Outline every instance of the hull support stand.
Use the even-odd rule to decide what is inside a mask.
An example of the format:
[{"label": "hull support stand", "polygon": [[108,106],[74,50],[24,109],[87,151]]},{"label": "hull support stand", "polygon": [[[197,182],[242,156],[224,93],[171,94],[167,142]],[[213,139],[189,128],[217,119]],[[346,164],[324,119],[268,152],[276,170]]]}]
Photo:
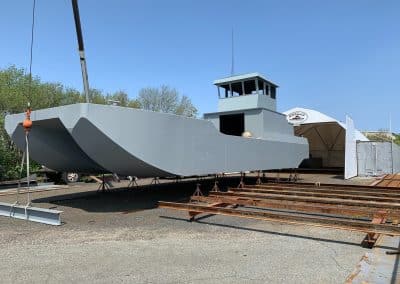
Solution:
[{"label": "hull support stand", "polygon": [[240,182],[237,187],[238,188],[243,188],[245,185],[244,181],[245,175],[245,173],[241,172],[241,175]]},{"label": "hull support stand", "polygon": [[150,184],[153,185],[154,184],[155,185],[160,184],[159,177],[154,177]]},{"label": "hull support stand", "polygon": [[128,185],[128,189],[131,188],[135,187],[138,188],[139,186],[137,182],[138,178],[135,176],[130,176],[129,179],[130,181]]},{"label": "hull support stand", "polygon": [[192,197],[204,196],[200,188],[201,184],[199,183],[197,183],[196,188],[196,189],[193,194]]},{"label": "hull support stand", "polygon": [[211,188],[211,192],[219,192],[220,190],[218,184],[218,174],[216,174],[215,177],[214,181],[214,185],[212,189]]}]

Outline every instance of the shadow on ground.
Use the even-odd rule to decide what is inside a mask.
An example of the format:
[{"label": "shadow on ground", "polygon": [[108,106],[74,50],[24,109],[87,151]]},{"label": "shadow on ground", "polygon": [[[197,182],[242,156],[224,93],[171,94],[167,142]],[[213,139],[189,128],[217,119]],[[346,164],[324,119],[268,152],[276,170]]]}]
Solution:
[{"label": "shadow on ground", "polygon": [[[66,194],[43,198],[34,199],[32,203],[49,203],[58,206],[62,206],[81,209],[90,212],[118,212],[127,213],[156,208],[159,200],[165,201],[184,202],[189,200],[190,196],[195,192],[197,182],[201,184],[201,191],[207,195],[214,185],[214,179],[205,179],[200,181],[195,180],[175,182],[174,180],[155,185],[142,185],[138,187],[126,188],[119,188],[103,191],[98,191],[94,190],[83,192]],[[221,190],[226,190],[230,186],[237,186],[240,180],[238,177],[227,177],[219,180],[218,184]],[[249,176],[246,180],[246,184],[254,184],[256,179]]]},{"label": "shadow on ground", "polygon": [[[158,201],[187,202],[196,189],[196,184],[200,183],[203,194],[207,195],[214,185],[214,179],[199,180],[181,181],[177,183],[173,180],[163,183],[155,185],[142,185],[138,187],[129,188],[119,188],[107,191],[101,192],[94,190],[83,192],[66,194],[43,198],[34,199],[32,203],[43,203],[52,204],[56,207],[61,206],[75,208],[94,213],[109,213],[118,212],[124,214],[157,208]],[[292,234],[249,228],[232,224],[224,224],[208,221],[207,218],[214,215],[205,215],[196,219],[197,223],[249,231],[253,231],[261,233],[293,237],[331,243],[338,243],[348,245],[360,246],[360,243],[355,243],[331,239],[325,239],[297,234]],[[228,187],[236,187],[240,181],[240,177],[226,177],[219,180],[218,185],[221,190],[227,190]],[[160,216],[161,219],[167,219],[188,222],[188,219],[165,216]],[[256,177],[246,177],[245,184],[256,184]],[[397,249],[395,248],[383,247],[387,249]]]}]

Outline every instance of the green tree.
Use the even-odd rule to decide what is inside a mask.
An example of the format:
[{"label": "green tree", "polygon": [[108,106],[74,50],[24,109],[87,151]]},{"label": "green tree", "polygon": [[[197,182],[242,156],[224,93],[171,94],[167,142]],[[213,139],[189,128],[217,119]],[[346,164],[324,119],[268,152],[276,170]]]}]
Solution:
[{"label": "green tree", "polygon": [[14,179],[18,177],[19,174],[20,162],[22,158],[21,152],[11,142],[3,126],[4,124],[4,115],[0,115],[0,126],[1,124],[0,131],[0,180]]},{"label": "green tree", "polygon": [[159,88],[144,88],[139,91],[138,101],[142,109],[149,110],[158,112],[171,113],[190,117],[194,117],[197,115],[197,111],[196,107],[192,104],[191,100],[186,96],[180,96],[179,92],[175,89],[165,85],[163,85]]},{"label": "green tree", "polygon": [[140,103],[138,99],[133,99],[129,101],[127,105],[127,107],[134,108],[138,108],[138,109],[142,108]]},{"label": "green tree", "polygon": [[74,103],[84,102],[84,97],[77,91],[71,88],[65,88],[61,83],[44,83],[37,77],[33,77],[30,85],[30,77],[26,73],[25,75],[24,69],[18,68],[11,66],[9,68],[0,70],[0,113],[16,113],[23,112],[26,108],[29,101],[33,109],[38,109],[52,107]]},{"label": "green tree", "polygon": [[189,117],[196,117],[197,115],[197,110],[191,102],[191,100],[186,96],[182,96],[175,110],[175,114],[181,115]]},{"label": "green tree", "polygon": [[397,143],[395,144],[400,145],[400,134],[394,134],[395,136],[394,143]]},{"label": "green tree", "polygon": [[[72,88],[67,88],[60,83],[55,83],[43,82],[36,76],[31,79],[26,73],[24,69],[11,66],[4,69],[0,69],[0,180],[18,178],[19,174],[19,165],[22,157],[21,153],[12,142],[9,137],[4,128],[4,119],[7,114],[24,112],[29,101],[33,110],[77,103],[81,103],[85,102],[85,96],[80,92]],[[121,90],[110,94],[104,95],[102,91],[97,89],[91,89],[89,94],[91,103],[100,104],[107,104],[109,100],[118,101],[121,106],[171,113],[192,117],[197,116],[197,110],[187,96],[181,96],[177,90],[168,86],[164,85],[159,88],[145,88],[140,90],[138,98],[130,99],[127,93]],[[38,165],[33,162],[31,162],[33,168]]]},{"label": "green tree", "polygon": [[[7,68],[0,70],[0,180],[9,179],[14,179],[19,177],[19,168],[22,157],[21,153],[12,142],[9,137],[4,128],[4,119],[6,114],[17,113],[24,112],[29,101],[33,109],[38,109],[52,107],[85,101],[84,98],[78,91],[70,88],[65,88],[61,83],[49,83],[43,82],[37,77],[33,77],[31,82],[29,77],[22,68],[18,68],[13,65]],[[32,161],[32,171],[39,165]]]},{"label": "green tree", "polygon": [[89,94],[90,102],[94,104],[107,104],[107,100],[105,96],[104,96],[100,90],[96,89],[90,89]]},{"label": "green tree", "polygon": [[107,102],[109,101],[113,101],[118,102],[120,106],[124,106],[124,107],[128,106],[130,101],[126,92],[119,90],[121,91],[114,92],[116,93],[109,94],[106,96]]}]

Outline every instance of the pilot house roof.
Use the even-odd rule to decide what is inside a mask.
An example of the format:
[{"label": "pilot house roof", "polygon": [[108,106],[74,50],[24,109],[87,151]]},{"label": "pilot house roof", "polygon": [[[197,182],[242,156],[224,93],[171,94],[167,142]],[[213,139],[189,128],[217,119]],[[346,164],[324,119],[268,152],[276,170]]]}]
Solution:
[{"label": "pilot house roof", "polygon": [[221,86],[221,85],[225,85],[231,83],[242,81],[250,80],[259,79],[262,81],[264,81],[270,85],[277,87],[279,87],[278,85],[271,81],[261,74],[257,72],[253,72],[255,73],[248,73],[240,75],[231,76],[220,79],[218,79],[214,81],[214,85]]}]

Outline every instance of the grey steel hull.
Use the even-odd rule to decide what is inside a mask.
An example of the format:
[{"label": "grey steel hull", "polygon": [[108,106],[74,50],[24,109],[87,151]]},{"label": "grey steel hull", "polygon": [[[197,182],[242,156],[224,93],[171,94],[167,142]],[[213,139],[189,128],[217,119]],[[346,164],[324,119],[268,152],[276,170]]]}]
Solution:
[{"label": "grey steel hull", "polygon": [[[32,112],[33,127],[30,134],[30,154],[33,159],[50,168],[60,171],[92,172],[96,173],[107,172],[144,177],[182,176],[203,175],[216,173],[287,168],[296,168],[304,158],[308,158],[308,145],[305,139],[294,137],[287,137],[281,141],[238,137],[221,134],[210,121],[122,107],[90,104],[76,104],[60,107],[40,110]],[[24,113],[6,116],[6,129],[11,138],[21,150],[24,146],[24,134],[21,124],[24,118]]]}]

